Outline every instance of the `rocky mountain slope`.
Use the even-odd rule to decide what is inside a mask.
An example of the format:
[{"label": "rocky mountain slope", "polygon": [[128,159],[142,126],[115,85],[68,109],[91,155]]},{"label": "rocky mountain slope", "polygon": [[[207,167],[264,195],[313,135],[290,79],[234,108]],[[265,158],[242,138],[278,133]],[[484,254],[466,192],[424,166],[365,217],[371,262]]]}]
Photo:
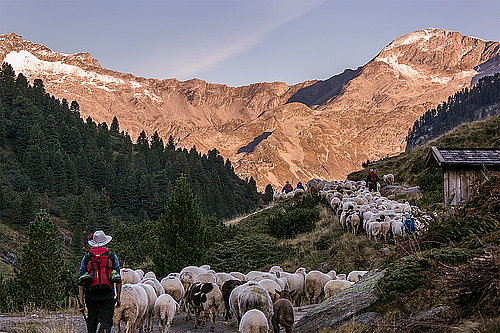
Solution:
[{"label": "rocky mountain slope", "polygon": [[156,129],[164,138],[173,135],[179,146],[188,147],[194,145],[203,152],[216,147],[223,156],[230,158],[237,173],[242,177],[253,176],[261,188],[268,183],[282,185],[286,179],[294,181],[316,177],[330,179],[344,178],[348,173],[360,167],[362,161],[398,153],[405,148],[405,137],[414,121],[427,110],[482,76],[499,70],[500,43],[464,36],[457,32],[438,29],[426,29],[413,32],[394,40],[366,65],[355,70],[348,70],[325,81],[308,81],[290,86],[282,82],[260,83],[239,87],[208,83],[197,79],[187,81],[147,79],[105,69],[86,52],[67,55],[55,52],[42,45],[26,41],[16,34],[0,35],[0,59],[7,62],[30,79],[41,78],[49,92],[61,98],[79,101],[82,117],[90,116],[99,122],[109,122],[116,114],[122,130],[128,131],[134,139],[143,128],[150,134]]}]

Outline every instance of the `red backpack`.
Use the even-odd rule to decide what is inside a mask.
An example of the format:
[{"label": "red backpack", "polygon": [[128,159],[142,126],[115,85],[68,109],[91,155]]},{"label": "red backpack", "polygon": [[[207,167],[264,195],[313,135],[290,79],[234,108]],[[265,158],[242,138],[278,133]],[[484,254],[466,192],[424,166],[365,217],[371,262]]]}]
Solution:
[{"label": "red backpack", "polygon": [[105,246],[100,247],[92,247],[88,255],[87,264],[87,272],[92,276],[93,280],[89,287],[90,290],[103,291],[107,291],[113,289],[113,284],[111,281],[111,272],[113,268],[114,261],[114,257]]}]

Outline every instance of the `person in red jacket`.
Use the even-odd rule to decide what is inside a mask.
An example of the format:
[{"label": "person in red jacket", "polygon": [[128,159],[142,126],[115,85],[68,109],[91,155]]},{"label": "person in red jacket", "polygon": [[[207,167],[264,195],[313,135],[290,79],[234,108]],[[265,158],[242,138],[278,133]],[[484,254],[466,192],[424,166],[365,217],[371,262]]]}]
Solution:
[{"label": "person in red jacket", "polygon": [[[112,237],[105,234],[102,230],[99,230],[89,236],[88,244],[91,246],[89,253],[84,256],[80,265],[80,277],[78,281],[79,287],[79,311],[84,312],[86,306],[88,311],[87,328],[87,333],[95,333],[100,322],[99,333],[111,333],[112,321],[114,310],[114,306],[120,306],[121,284],[120,270],[118,259],[115,255],[111,253],[105,245],[111,241]],[[116,286],[116,299],[115,296],[115,284]]]},{"label": "person in red jacket", "polygon": [[375,174],[374,169],[370,169],[367,178],[366,182],[369,190],[371,192],[373,191],[377,191],[377,182],[379,181],[379,177]]},{"label": "person in red jacket", "polygon": [[290,181],[286,181],[286,183],[283,188],[282,191],[283,192],[288,193],[292,191],[293,191],[293,187],[292,186],[289,182]]}]

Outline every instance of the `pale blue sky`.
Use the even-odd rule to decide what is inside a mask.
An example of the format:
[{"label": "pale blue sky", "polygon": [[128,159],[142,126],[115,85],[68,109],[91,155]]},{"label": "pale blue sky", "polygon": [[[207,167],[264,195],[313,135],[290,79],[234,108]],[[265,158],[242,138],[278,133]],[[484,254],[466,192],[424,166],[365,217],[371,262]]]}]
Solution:
[{"label": "pale blue sky", "polygon": [[195,77],[211,82],[228,84],[233,86],[265,81],[282,81],[291,84],[311,79],[325,79],[341,72],[346,68],[355,68],[366,63],[395,38],[415,30],[430,27],[449,29],[488,40],[500,41],[500,1],[419,1],[275,0],[233,0],[101,1],[0,1],[0,34],[16,32],[28,40],[44,44],[55,51],[70,53],[89,51],[104,67],[141,76],[161,79],[174,77],[184,80]]}]

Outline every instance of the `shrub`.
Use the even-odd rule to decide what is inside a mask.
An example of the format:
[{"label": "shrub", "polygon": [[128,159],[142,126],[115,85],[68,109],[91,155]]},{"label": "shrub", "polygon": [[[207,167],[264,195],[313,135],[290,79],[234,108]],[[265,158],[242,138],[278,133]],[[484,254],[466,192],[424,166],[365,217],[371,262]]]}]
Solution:
[{"label": "shrub", "polygon": [[217,271],[233,271],[266,270],[273,265],[282,263],[288,252],[286,247],[279,245],[275,238],[265,235],[238,235],[234,239],[219,243],[214,244],[207,252],[209,254],[206,260],[211,263],[212,268]]},{"label": "shrub", "polygon": [[316,222],[320,219],[320,214],[317,206],[320,202],[317,197],[310,197],[306,196],[294,201],[287,205],[284,205],[282,209],[277,211],[267,219],[267,225],[270,235],[282,239],[291,238],[301,233],[312,231],[316,227]]},{"label": "shrub", "polygon": [[450,242],[459,242],[464,241],[472,245],[477,243],[476,238],[498,229],[499,224],[497,220],[490,216],[477,213],[462,216],[446,218],[444,220],[431,222],[428,226],[428,231],[424,237],[426,241],[430,241],[447,244]]},{"label": "shrub", "polygon": [[279,212],[272,216],[268,221],[268,225],[271,235],[272,235],[280,239],[291,238],[301,233],[311,231],[315,228],[316,222],[319,218],[319,211],[316,209],[295,208],[284,212]]},{"label": "shrub", "polygon": [[416,289],[427,281],[427,276],[430,265],[430,261],[425,258],[420,258],[412,255],[404,257],[392,264],[388,267],[384,276],[378,282],[380,296],[394,297],[398,294],[407,291]]}]

